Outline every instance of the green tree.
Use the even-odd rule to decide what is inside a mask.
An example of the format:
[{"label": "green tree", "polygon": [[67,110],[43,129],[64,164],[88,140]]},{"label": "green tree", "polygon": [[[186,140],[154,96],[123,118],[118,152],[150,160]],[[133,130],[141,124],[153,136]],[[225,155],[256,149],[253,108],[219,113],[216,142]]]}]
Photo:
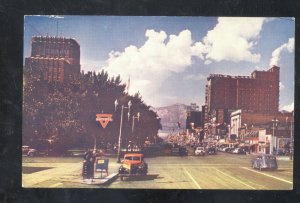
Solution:
[{"label": "green tree", "polygon": [[[124,120],[122,132],[122,142],[125,146],[129,140],[137,142],[141,145],[147,139],[153,140],[157,135],[158,130],[161,129],[160,121],[155,113],[144,103],[140,94],[138,93],[133,96],[128,95],[125,91],[125,86],[122,82],[120,76],[109,78],[107,72],[103,71],[99,73],[92,72],[84,73],[82,72],[79,78],[68,83],[60,83],[48,82],[41,79],[41,74],[25,68],[24,73],[23,106],[23,143],[31,145],[34,144],[38,145],[40,140],[51,140],[54,150],[60,152],[73,147],[93,147],[94,143],[100,144],[109,142],[113,144],[118,142],[120,119],[120,107],[116,112],[114,103],[117,98],[120,104],[127,104],[130,99],[132,101],[131,118],[127,120],[127,111],[124,115]],[[100,113],[113,114],[113,121],[109,123],[105,129],[96,120],[96,114]],[[138,111],[141,116],[139,122],[136,121],[134,132],[132,130],[133,115],[137,115]]]}]

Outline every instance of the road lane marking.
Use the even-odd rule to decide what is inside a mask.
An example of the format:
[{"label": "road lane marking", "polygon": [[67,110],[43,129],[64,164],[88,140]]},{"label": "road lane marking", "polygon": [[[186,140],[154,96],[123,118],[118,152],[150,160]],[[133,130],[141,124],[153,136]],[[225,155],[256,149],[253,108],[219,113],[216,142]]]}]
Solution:
[{"label": "road lane marking", "polygon": [[183,168],[185,172],[186,172],[189,177],[194,183],[197,187],[198,189],[202,189],[200,186],[192,176],[186,169],[187,168]]},{"label": "road lane marking", "polygon": [[62,185],[62,183],[58,183],[54,184],[49,186],[51,188],[52,188]]},{"label": "road lane marking", "polygon": [[[238,166],[241,164],[201,164],[203,163],[195,164],[177,164],[167,163],[167,165],[171,165],[184,166],[200,166],[198,165],[203,166]],[[162,165],[159,163],[151,163],[151,165]]]},{"label": "road lane marking", "polygon": [[225,173],[218,169],[214,169],[217,171],[225,176],[226,176],[237,181],[242,184],[252,189],[256,189],[250,185],[247,184],[232,176],[226,173]]},{"label": "road lane marking", "polygon": [[291,184],[293,184],[293,182],[280,178],[275,176],[264,173],[250,169],[246,167],[240,167],[246,170],[248,170],[259,174],[264,175],[268,177],[269,177],[285,182]]}]

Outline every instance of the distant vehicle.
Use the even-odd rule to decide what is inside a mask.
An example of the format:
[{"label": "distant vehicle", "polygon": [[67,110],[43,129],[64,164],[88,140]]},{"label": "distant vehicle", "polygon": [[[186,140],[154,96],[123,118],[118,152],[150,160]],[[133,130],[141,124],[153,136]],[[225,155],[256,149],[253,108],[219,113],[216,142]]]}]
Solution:
[{"label": "distant vehicle", "polygon": [[152,146],[144,147],[139,151],[146,157],[151,157],[160,155],[161,147],[158,145],[150,145]]},{"label": "distant vehicle", "polygon": [[188,154],[188,150],[184,147],[180,147],[179,150],[179,155],[182,156],[187,156]]},{"label": "distant vehicle", "polygon": [[227,148],[225,152],[230,153],[231,153],[236,149],[232,147],[228,148]]},{"label": "distant vehicle", "polygon": [[171,155],[176,156],[180,155],[179,154],[179,147],[175,147],[171,149]]},{"label": "distant vehicle", "polygon": [[246,151],[243,149],[239,148],[235,148],[232,152],[234,154],[246,154]]},{"label": "distant vehicle", "polygon": [[86,151],[87,150],[76,148],[68,150],[67,149],[66,155],[69,156],[82,156],[83,157]]},{"label": "distant vehicle", "polygon": [[226,152],[228,152],[232,149],[230,147],[226,147],[221,149],[223,150],[221,151]]},{"label": "distant vehicle", "polygon": [[212,147],[211,147],[207,149],[207,153],[210,155],[214,155],[218,153],[217,152],[216,148]]},{"label": "distant vehicle", "polygon": [[199,156],[197,155],[203,156],[207,153],[206,152],[204,148],[205,147],[197,147],[195,151],[195,155],[196,155]]},{"label": "distant vehicle", "polygon": [[278,166],[276,158],[274,155],[259,155],[253,160],[252,161],[252,168],[261,170],[264,169],[270,169],[274,170],[278,168]]},{"label": "distant vehicle", "polygon": [[161,149],[160,150],[160,155],[171,155],[172,153],[172,149],[173,147],[171,143],[163,142],[157,144],[159,145]]},{"label": "distant vehicle", "polygon": [[278,149],[273,151],[273,155],[280,155],[278,156],[284,155],[288,155],[288,152],[287,154],[286,150],[280,148]]},{"label": "distant vehicle", "polygon": [[22,155],[33,157],[34,156],[47,156],[48,154],[48,150],[38,150],[25,145],[26,146],[22,146]]},{"label": "distant vehicle", "polygon": [[148,164],[145,162],[143,154],[125,154],[124,157],[124,161],[123,159],[122,164],[119,169],[119,175],[122,181],[124,176],[127,177],[133,176],[136,175],[146,175],[148,172]]}]

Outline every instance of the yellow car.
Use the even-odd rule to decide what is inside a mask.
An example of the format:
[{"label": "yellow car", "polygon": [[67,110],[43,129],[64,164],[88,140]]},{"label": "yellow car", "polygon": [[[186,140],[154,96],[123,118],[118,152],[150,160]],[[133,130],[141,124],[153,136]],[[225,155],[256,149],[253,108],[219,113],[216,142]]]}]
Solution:
[{"label": "yellow car", "polygon": [[121,178],[122,181],[123,179],[123,177],[126,176],[142,175],[146,175],[148,171],[148,164],[145,162],[143,154],[139,154],[129,153],[131,154],[126,154],[124,155],[124,159],[122,162],[122,164],[119,169],[119,175]]}]

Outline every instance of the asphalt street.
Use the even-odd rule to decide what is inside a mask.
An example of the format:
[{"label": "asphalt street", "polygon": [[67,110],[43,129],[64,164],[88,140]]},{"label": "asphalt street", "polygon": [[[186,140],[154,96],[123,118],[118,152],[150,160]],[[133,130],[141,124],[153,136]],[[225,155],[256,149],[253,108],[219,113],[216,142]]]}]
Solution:
[{"label": "asphalt street", "polygon": [[[27,157],[23,157],[23,165],[22,179],[23,187],[36,188],[123,188],[128,189],[132,188],[151,189],[228,189],[251,190],[291,190],[293,187],[293,161],[288,160],[288,158],[278,158],[279,169],[275,171],[261,171],[252,169],[251,164],[254,155],[236,155],[219,152],[217,155],[201,156],[188,156],[184,157],[168,156],[150,158],[146,158],[149,168],[149,172],[147,176],[142,177],[126,178],[122,181],[118,177],[105,185],[94,185],[88,184],[82,181],[81,173],[82,167],[82,158],[77,157],[73,158]],[[109,158],[109,173],[117,173],[120,164],[116,163],[116,158]]]}]

